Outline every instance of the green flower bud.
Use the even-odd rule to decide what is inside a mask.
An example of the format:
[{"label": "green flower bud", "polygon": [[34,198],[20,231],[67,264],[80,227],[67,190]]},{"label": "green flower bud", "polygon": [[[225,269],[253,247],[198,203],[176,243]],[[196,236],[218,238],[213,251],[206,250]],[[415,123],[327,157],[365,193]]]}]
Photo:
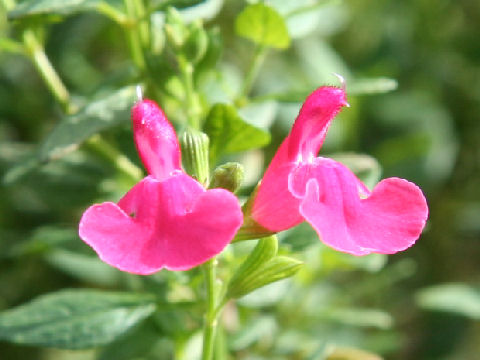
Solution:
[{"label": "green flower bud", "polygon": [[208,184],[209,178],[209,157],[208,153],[209,145],[209,139],[206,134],[188,127],[181,135],[179,139],[182,150],[182,160],[184,168],[187,173],[195,178],[204,185]]},{"label": "green flower bud", "polygon": [[210,188],[221,188],[226,189],[232,192],[237,191],[241,184],[244,178],[244,170],[242,165],[238,163],[234,162],[230,162],[217,167],[214,171],[212,180],[210,184]]}]

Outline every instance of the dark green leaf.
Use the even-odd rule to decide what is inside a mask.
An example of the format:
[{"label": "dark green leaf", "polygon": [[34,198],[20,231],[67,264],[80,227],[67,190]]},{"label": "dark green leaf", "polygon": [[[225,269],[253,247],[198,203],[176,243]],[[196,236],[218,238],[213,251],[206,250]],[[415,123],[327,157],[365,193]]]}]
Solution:
[{"label": "dark green leaf", "polygon": [[290,44],[290,39],[285,21],[277,11],[266,5],[258,3],[258,4],[248,5],[236,19],[235,28],[237,34],[250,40],[259,45],[282,49],[287,48]]},{"label": "dark green leaf", "polygon": [[155,309],[154,298],[147,294],[122,293],[106,292],[90,290],[66,290],[42,296],[28,303],[4,312],[0,314],[0,339],[15,343],[33,345],[74,349],[87,348],[110,343],[142,320],[149,316]]},{"label": "dark green leaf", "polygon": [[62,157],[74,150],[84,141],[93,135],[123,122],[127,122],[129,118],[129,110],[135,100],[135,87],[126,87],[109,94],[96,99],[89,103],[77,113],[73,115],[67,116],[55,127],[40,146],[40,149],[25,160],[9,169],[4,176],[5,183],[13,182],[36,168],[40,164]]},{"label": "dark green leaf", "polygon": [[207,117],[204,128],[205,133],[210,137],[210,158],[212,166],[218,157],[225,154],[243,151],[264,146],[270,141],[270,137],[269,133],[245,122],[237,113],[236,109],[233,106],[225,104],[216,104],[211,110]]},{"label": "dark green leaf", "polygon": [[101,131],[124,122],[128,121],[130,108],[133,104],[135,100],[135,87],[126,87],[91,102],[82,109],[76,115],[68,116],[54,128],[42,145],[40,151],[40,158],[42,162],[62,156],[91,136]]},{"label": "dark green leaf", "polygon": [[54,14],[59,15],[70,15],[78,12],[96,10],[101,3],[107,3],[114,5],[119,1],[111,0],[28,0],[20,3],[8,13],[8,19],[15,19],[37,15],[50,15]]}]

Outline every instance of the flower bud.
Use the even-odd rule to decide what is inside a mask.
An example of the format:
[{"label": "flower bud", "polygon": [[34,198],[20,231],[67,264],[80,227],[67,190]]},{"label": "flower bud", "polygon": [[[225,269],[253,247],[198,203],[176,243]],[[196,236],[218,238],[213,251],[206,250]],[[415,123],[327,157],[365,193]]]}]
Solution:
[{"label": "flower bud", "polygon": [[197,130],[191,128],[187,128],[180,137],[180,141],[183,158],[183,165],[187,173],[195,178],[204,185],[208,184],[209,176],[209,158],[208,154],[209,144],[209,139],[206,134]]},{"label": "flower bud", "polygon": [[210,184],[210,188],[222,188],[228,190],[232,192],[236,192],[240,186],[244,178],[244,170],[242,165],[238,163],[234,162],[229,162],[219,166],[215,169],[213,174],[213,178]]}]

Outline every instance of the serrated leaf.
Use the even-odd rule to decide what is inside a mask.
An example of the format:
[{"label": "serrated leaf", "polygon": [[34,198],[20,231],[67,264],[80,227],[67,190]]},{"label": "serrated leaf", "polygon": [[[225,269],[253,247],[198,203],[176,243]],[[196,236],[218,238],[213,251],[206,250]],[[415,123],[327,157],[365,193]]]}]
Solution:
[{"label": "serrated leaf", "polygon": [[265,263],[246,276],[229,285],[227,292],[227,298],[239,298],[257,289],[266,285],[292,276],[299,270],[303,263],[295,259],[284,256],[276,256]]},{"label": "serrated leaf", "polygon": [[258,3],[246,7],[238,16],[235,23],[235,30],[238,35],[246,38],[259,45],[282,49],[287,48],[290,44],[290,38],[285,21],[279,13],[271,7],[264,4]]},{"label": "serrated leaf", "polygon": [[87,11],[96,10],[101,3],[108,3],[111,5],[116,5],[119,1],[111,0],[29,0],[18,3],[8,14],[8,19],[16,19],[38,15],[69,15],[80,12]]},{"label": "serrated leaf", "polygon": [[475,320],[480,320],[480,288],[460,283],[449,283],[430,287],[419,291],[416,295],[416,300],[420,306],[426,309],[447,312],[465,316]]},{"label": "serrated leaf", "polygon": [[236,110],[233,106],[225,104],[216,104],[212,108],[207,117],[204,127],[204,132],[210,137],[210,158],[212,166],[215,163],[217,158],[223,154],[233,153],[261,147],[269,143],[270,137],[269,133],[250,124],[243,120],[238,114]]},{"label": "serrated leaf", "polygon": [[87,348],[110,343],[138,323],[154,312],[155,308],[154,297],[148,294],[121,293],[90,290],[65,290],[41,296],[28,303],[6,311],[0,314],[0,339],[19,344],[23,344],[73,349]]}]

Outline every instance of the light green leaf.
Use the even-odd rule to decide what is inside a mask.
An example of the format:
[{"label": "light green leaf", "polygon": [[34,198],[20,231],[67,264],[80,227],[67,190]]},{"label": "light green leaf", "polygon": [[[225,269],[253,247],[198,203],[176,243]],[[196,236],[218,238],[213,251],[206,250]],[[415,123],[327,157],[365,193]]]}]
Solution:
[{"label": "light green leaf", "polygon": [[256,246],[239,268],[234,274],[230,281],[229,288],[235,288],[239,282],[240,282],[250,275],[266,262],[273,258],[277,254],[278,248],[278,241],[276,236],[270,236],[259,240]]},{"label": "light green leaf", "polygon": [[327,310],[323,315],[323,317],[336,322],[352,326],[363,327],[373,327],[381,329],[388,329],[392,327],[394,322],[391,315],[381,310],[375,309],[347,308],[341,307],[343,308],[332,308]]},{"label": "light green leaf", "polygon": [[460,283],[450,283],[430,287],[425,289],[423,289],[416,294],[416,300],[420,306],[426,309],[447,312],[465,316],[475,320],[480,320],[480,288]]},{"label": "light green leaf", "polygon": [[105,286],[113,286],[119,283],[121,273],[116,269],[104,263],[97,256],[90,256],[66,250],[57,249],[47,254],[46,259],[49,264],[62,271],[81,280],[94,284]]},{"label": "light green leaf", "polygon": [[239,152],[255,148],[261,147],[269,143],[271,135],[267,132],[247,123],[238,115],[236,110],[233,106],[225,104],[215,104],[207,117],[204,127],[204,132],[210,137],[210,158],[212,166],[216,161],[216,159],[223,154]]},{"label": "light green leaf", "polygon": [[[246,348],[268,335],[272,337],[278,330],[278,326],[273,316],[264,315],[259,317],[253,318],[253,320],[248,323],[239,331],[232,336],[229,342],[230,348],[235,351],[238,351]],[[270,341],[273,341],[273,338],[270,338]]]},{"label": "light green leaf", "polygon": [[290,37],[284,20],[278,12],[272,8],[259,2],[258,4],[248,5],[238,16],[235,25],[235,29],[237,34],[250,40],[259,45],[282,49],[287,48],[290,44]]},{"label": "light green leaf", "polygon": [[356,95],[384,93],[393,91],[397,89],[398,85],[397,81],[395,79],[387,78],[380,77],[380,78],[363,79],[359,79],[353,80],[351,84],[347,84],[347,93],[350,95]]},{"label": "light green leaf", "polygon": [[333,347],[327,348],[327,355],[326,360],[381,360],[383,358],[373,353],[358,349],[353,348],[341,347],[337,347]]},{"label": "light green leaf", "polygon": [[96,10],[102,6],[103,4],[116,5],[119,1],[111,0],[28,0],[20,3],[13,8],[8,14],[8,19],[17,19],[30,16],[41,15],[69,15],[80,12]]},{"label": "light green leaf", "polygon": [[0,339],[19,344],[23,344],[73,349],[87,348],[110,343],[138,323],[154,312],[155,308],[154,298],[150,295],[144,294],[106,292],[91,290],[64,290],[59,292],[41,296],[28,303],[6,311],[0,314]]},{"label": "light green leaf", "polygon": [[229,284],[226,297],[229,298],[239,298],[257,289],[266,285],[292,276],[299,270],[303,263],[295,259],[284,256],[276,256],[255,269],[255,270],[248,273],[240,278]]}]

